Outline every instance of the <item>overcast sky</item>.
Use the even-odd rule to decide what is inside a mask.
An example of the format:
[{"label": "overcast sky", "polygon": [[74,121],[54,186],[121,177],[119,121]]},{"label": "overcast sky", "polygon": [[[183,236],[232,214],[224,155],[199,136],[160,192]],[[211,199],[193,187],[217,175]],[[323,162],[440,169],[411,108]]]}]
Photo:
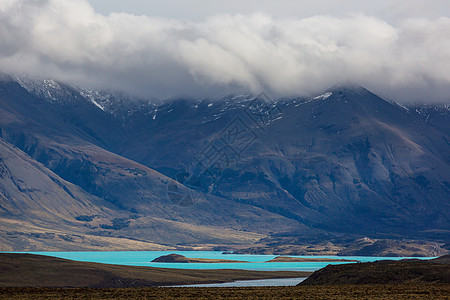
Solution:
[{"label": "overcast sky", "polygon": [[420,17],[435,18],[441,16],[450,16],[450,1],[446,0],[379,0],[375,1],[353,0],[279,0],[275,1],[259,0],[232,0],[222,1],[200,0],[167,0],[163,1],[157,0],[89,0],[96,11],[105,15],[114,12],[125,12],[137,15],[157,16],[195,21],[202,21],[211,15],[220,14],[250,14],[258,12],[263,12],[269,14],[275,18],[303,18],[326,14],[337,16],[345,16],[351,13],[360,12],[394,22],[398,19],[406,16],[411,17]]},{"label": "overcast sky", "polygon": [[232,92],[259,92],[263,90],[277,96],[310,95],[337,84],[347,83],[360,84],[383,96],[404,102],[421,101],[450,102],[450,0],[360,1],[352,0],[280,1],[266,1],[146,0],[0,0],[0,69],[4,72],[38,75],[93,87],[117,89],[149,97],[171,97],[176,96],[213,97]]}]

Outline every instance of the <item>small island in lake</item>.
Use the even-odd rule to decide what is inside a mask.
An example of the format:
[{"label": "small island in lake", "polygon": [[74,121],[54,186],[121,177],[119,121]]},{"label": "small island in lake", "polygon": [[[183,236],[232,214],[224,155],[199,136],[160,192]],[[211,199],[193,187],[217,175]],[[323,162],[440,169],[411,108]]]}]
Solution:
[{"label": "small island in lake", "polygon": [[[188,258],[182,255],[178,254],[171,254],[167,255],[161,256],[151,262],[174,263],[250,263],[247,261],[243,261],[223,259],[215,259],[193,258]],[[356,260],[343,259],[323,258],[313,258],[295,257],[283,256],[279,256],[263,263],[280,262],[360,262]]]},{"label": "small island in lake", "polygon": [[306,257],[308,258],[302,257],[295,257],[283,256],[279,256],[266,262],[359,262],[358,260],[344,259],[324,258],[312,258]]},{"label": "small island in lake", "polygon": [[153,260],[152,262],[173,263],[248,263],[245,261],[230,260],[224,259],[215,259],[193,258],[188,258],[182,255],[176,254],[171,254],[167,255],[161,256]]}]

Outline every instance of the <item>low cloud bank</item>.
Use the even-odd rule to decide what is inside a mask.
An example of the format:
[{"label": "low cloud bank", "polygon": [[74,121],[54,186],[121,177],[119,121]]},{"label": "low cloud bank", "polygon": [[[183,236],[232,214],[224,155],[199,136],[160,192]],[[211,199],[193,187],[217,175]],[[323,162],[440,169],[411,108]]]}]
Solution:
[{"label": "low cloud bank", "polygon": [[347,83],[360,84],[384,96],[404,102],[450,102],[450,18],[406,18],[393,25],[378,18],[362,14],[354,14],[343,17],[321,15],[302,19],[276,19],[267,14],[235,15],[214,15],[202,22],[194,22],[121,13],[113,13],[107,16],[96,13],[86,0],[0,0],[0,67],[3,72],[39,75],[93,87],[117,89],[151,97],[167,97],[183,95],[198,97],[217,96],[225,93],[249,90],[256,93],[265,90],[277,96],[304,95],[315,93],[334,85]]}]

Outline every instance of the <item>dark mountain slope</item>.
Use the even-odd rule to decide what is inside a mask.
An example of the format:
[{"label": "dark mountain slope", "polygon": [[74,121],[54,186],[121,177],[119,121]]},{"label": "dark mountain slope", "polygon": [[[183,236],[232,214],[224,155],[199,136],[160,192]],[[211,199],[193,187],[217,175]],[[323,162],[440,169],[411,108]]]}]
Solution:
[{"label": "dark mountain slope", "polygon": [[128,217],[128,213],[119,211],[107,202],[84,191],[80,188],[64,180],[43,166],[15,147],[0,139],[0,246],[2,250],[51,250],[70,249],[74,250],[99,249],[107,247],[120,247],[125,243],[138,249],[144,249],[150,247],[164,249],[165,247],[150,243],[138,242],[124,238],[104,237],[96,236],[96,232],[101,225],[110,223],[115,220]]},{"label": "dark mountain slope", "polygon": [[449,120],[450,116],[450,105],[448,104],[446,105],[414,105],[409,108],[411,114],[417,115],[428,124],[441,131],[447,134],[450,132],[450,124]]},{"label": "dark mountain slope", "polygon": [[[327,231],[350,232],[381,237],[408,236],[433,236],[448,237],[449,217],[450,173],[448,172],[450,159],[449,134],[425,123],[422,118],[382,99],[362,88],[337,88],[314,99],[295,99],[266,104],[248,97],[225,98],[216,102],[173,101],[157,109],[153,108],[127,124],[130,140],[121,154],[146,165],[151,166],[178,180],[240,203],[247,203]],[[211,141],[219,150],[224,144],[224,131],[236,128],[236,121],[240,124],[243,137],[251,140],[243,151],[237,144],[228,144],[227,161],[215,170],[195,170],[198,158],[207,166],[207,159],[203,154]]]},{"label": "dark mountain slope", "polygon": [[[107,235],[113,237],[127,236],[150,243],[178,244],[215,243],[251,243],[271,232],[286,231],[293,228],[308,229],[303,225],[255,207],[242,204],[236,204],[229,200],[192,191],[182,185],[147,167],[113,153],[100,146],[105,144],[114,145],[114,141],[107,136],[96,138],[97,134],[111,125],[110,116],[95,106],[96,114],[105,115],[101,117],[94,116],[89,118],[89,112],[93,106],[73,104],[82,110],[68,109],[61,113],[61,108],[71,104],[55,100],[51,102],[32,95],[14,82],[3,82],[0,91],[0,125],[2,137],[15,145],[64,179],[80,187],[92,197],[102,199],[104,204],[119,214],[116,218],[92,228],[91,233],[98,236]],[[88,227],[91,221],[89,216],[98,215],[94,212],[81,219]],[[97,129],[85,130],[90,124],[97,124]],[[88,124],[70,121],[88,119]],[[122,140],[125,136],[118,131],[114,133]],[[86,99],[73,96],[84,103]],[[23,214],[27,217],[34,218],[31,214]]]},{"label": "dark mountain slope", "polygon": [[150,242],[171,244],[195,244],[252,243],[263,237],[265,242],[274,244],[285,238],[300,243],[330,239],[370,237],[375,238],[427,238],[449,243],[450,213],[449,200],[450,190],[450,136],[444,125],[446,114],[439,114],[439,122],[432,123],[417,112],[388,102],[360,87],[338,87],[314,98],[288,99],[272,102],[264,97],[240,96],[227,96],[216,101],[180,99],[158,103],[143,99],[127,100],[120,95],[112,95],[78,89],[52,81],[16,82],[10,79],[0,82],[0,137],[19,148],[63,179],[76,185],[92,196],[100,198],[125,217],[117,217],[96,231],[99,235],[127,236]]},{"label": "dark mountain slope", "polygon": [[1,183],[0,196],[2,200],[0,208],[4,217],[11,217],[22,221],[27,220],[39,223],[49,222],[62,226],[66,223],[73,223],[78,215],[92,214],[103,214],[102,210],[112,216],[113,214],[105,201],[89,194],[78,187],[65,181],[39,163],[33,160],[20,150],[0,139],[0,179]]},{"label": "dark mountain slope", "polygon": [[[297,107],[284,109],[283,118],[273,124],[255,144],[255,152],[263,150],[270,155],[255,155],[248,164],[242,165],[239,169],[249,171],[252,165],[266,165],[265,174],[273,182],[291,193],[299,202],[321,214],[320,220],[306,215],[300,206],[296,213],[312,221],[315,227],[368,234],[399,233],[407,235],[421,229],[435,228],[448,229],[450,210],[448,199],[450,174],[448,170],[450,154],[447,141],[448,135],[439,132],[410,115],[363,89],[334,91],[329,98],[309,102]],[[230,186],[237,184],[233,181]]]}]

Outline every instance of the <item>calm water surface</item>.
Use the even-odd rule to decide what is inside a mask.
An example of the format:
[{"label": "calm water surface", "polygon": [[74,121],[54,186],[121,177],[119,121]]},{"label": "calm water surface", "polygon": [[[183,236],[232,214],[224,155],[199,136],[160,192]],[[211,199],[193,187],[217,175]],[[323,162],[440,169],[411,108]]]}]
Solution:
[{"label": "calm water surface", "polygon": [[275,279],[253,280],[245,280],[225,283],[207,284],[186,285],[176,286],[174,287],[254,287],[277,286],[295,286],[307,278],[288,278],[286,279]]},{"label": "calm water surface", "polygon": [[[276,255],[251,255],[229,254],[223,254],[217,251],[118,251],[116,252],[22,252],[56,257],[79,261],[135,266],[142,266],[168,268],[187,269],[234,269],[257,270],[267,270],[306,271],[314,271],[324,267],[329,264],[343,264],[339,262],[287,262],[263,263],[276,257]],[[191,258],[224,259],[246,261],[249,263],[151,263],[152,260],[163,255],[171,254],[176,253]],[[325,258],[352,259],[364,262],[368,262],[387,259],[396,260],[404,259],[404,257],[396,257],[392,258],[348,256],[344,257],[340,256],[312,256],[315,258]],[[294,256],[297,257],[312,257],[310,256]]]}]

